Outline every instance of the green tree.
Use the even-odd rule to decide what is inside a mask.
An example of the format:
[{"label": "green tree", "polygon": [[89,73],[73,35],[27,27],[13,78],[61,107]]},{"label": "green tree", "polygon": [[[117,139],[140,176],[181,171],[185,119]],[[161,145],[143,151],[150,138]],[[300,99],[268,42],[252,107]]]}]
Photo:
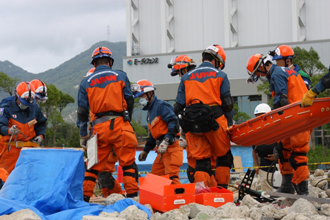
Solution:
[{"label": "green tree", "polygon": [[70,95],[61,91],[59,91],[59,96],[60,98],[57,103],[57,106],[60,112],[61,114],[62,112],[62,111],[68,104],[76,102],[75,101],[75,99]]},{"label": "green tree", "polygon": [[[42,111],[48,119],[47,126],[45,142],[45,146],[49,146],[49,140],[52,139],[52,145],[56,145],[58,141],[56,139],[58,130],[59,131],[65,130],[63,126],[61,126],[65,124],[62,116],[61,113],[66,106],[70,103],[74,103],[75,100],[68,94],[61,91],[57,89],[55,85],[51,84],[47,85],[48,100],[44,103],[40,103],[39,105]],[[64,136],[63,134],[63,137],[60,142],[61,142],[62,144],[63,140],[68,140],[72,137],[70,136]],[[55,110],[59,108],[59,111]],[[66,142],[63,144],[67,144]]]},{"label": "green tree", "polygon": [[56,110],[55,111],[54,110],[48,119],[48,122],[53,126],[47,129],[51,129],[51,132],[48,133],[50,133],[53,140],[53,146],[56,146],[56,135],[58,128],[60,125],[60,124],[64,123],[64,121],[60,112]]},{"label": "green tree", "polygon": [[233,119],[235,122],[235,124],[239,124],[246,121],[246,120],[250,119],[250,116],[244,112],[240,112],[237,103],[234,103],[233,110],[234,108],[234,114]]},{"label": "green tree", "polygon": [[44,103],[40,103],[39,105],[43,113],[45,114],[46,118],[49,118],[53,111],[54,111],[57,109],[59,100],[60,100],[60,92],[56,87],[56,86],[52,84],[48,84],[47,86],[48,100]]},{"label": "green tree", "polygon": [[317,52],[311,47],[309,51],[303,48],[297,47],[294,48],[295,58],[293,59],[293,63],[299,65],[299,67],[311,77],[315,74],[319,73],[323,73],[326,71],[326,67],[323,65]]},{"label": "green tree", "polygon": [[141,123],[136,122],[133,118],[131,121],[132,126],[136,136],[139,138],[140,138],[147,135],[147,130],[143,127],[139,124]]},{"label": "green tree", "polygon": [[80,139],[79,130],[76,126],[72,129],[72,133],[70,138],[68,142],[68,147],[76,148],[80,148]]},{"label": "green tree", "polygon": [[8,93],[11,97],[12,95],[13,97],[16,86],[16,85],[20,80],[16,77],[12,78],[8,76],[8,75],[1,71],[0,74],[0,91],[1,91]]}]

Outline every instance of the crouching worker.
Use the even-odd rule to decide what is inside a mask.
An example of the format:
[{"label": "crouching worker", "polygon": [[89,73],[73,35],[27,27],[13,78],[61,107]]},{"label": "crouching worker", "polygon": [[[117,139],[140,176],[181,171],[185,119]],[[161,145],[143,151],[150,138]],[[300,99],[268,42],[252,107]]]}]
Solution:
[{"label": "crouching worker", "polygon": [[155,88],[148,80],[141,80],[131,86],[135,98],[140,97],[139,103],[143,106],[143,110],[148,110],[148,115],[147,119],[150,132],[147,142],[143,150],[139,156],[139,161],[145,161],[150,150],[157,146],[158,146],[158,154],[152,166],[151,173],[157,175],[168,175],[172,181],[173,184],[181,184],[179,180],[179,174],[180,168],[183,164],[183,150],[179,145],[178,139],[180,135],[179,130],[179,125],[178,120],[173,110],[173,107],[165,101],[158,99],[154,92]]},{"label": "crouching worker", "polygon": [[3,104],[0,109],[0,131],[2,138],[3,145],[1,146],[0,159],[0,167],[4,168],[10,175],[15,166],[21,151],[22,147],[38,147],[44,138],[44,136],[46,129],[46,123],[47,119],[45,118],[38,105],[35,104],[35,90],[32,84],[28,82],[22,82],[16,87],[15,94],[15,99]]}]

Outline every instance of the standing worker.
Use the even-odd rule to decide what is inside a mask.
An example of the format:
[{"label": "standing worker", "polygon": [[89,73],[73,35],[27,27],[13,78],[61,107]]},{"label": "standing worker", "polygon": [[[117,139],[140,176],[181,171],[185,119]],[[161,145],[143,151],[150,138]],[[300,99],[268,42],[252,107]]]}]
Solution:
[{"label": "standing worker", "polygon": [[147,118],[150,134],[143,150],[139,156],[139,161],[145,161],[150,150],[158,146],[157,152],[158,154],[152,166],[151,173],[157,175],[168,175],[173,184],[181,184],[179,178],[180,167],[183,165],[183,148],[180,147],[178,142],[179,136],[179,125],[178,120],[173,111],[173,107],[165,101],[158,99],[154,92],[155,88],[148,80],[141,80],[131,86],[134,94],[134,98],[140,97],[139,103],[143,106],[142,110],[148,111],[148,116]]},{"label": "standing worker", "polygon": [[205,49],[202,55],[203,62],[200,66],[186,74],[182,78],[179,87],[174,110],[176,114],[183,112],[179,116],[180,124],[183,130],[186,134],[187,142],[193,146],[188,149],[196,161],[194,182],[204,181],[205,186],[210,186],[211,166],[211,155],[217,156],[215,174],[217,185],[227,188],[230,177],[230,171],[233,161],[233,157],[230,150],[230,141],[227,132],[227,128],[232,125],[233,109],[233,102],[230,91],[230,86],[227,74],[221,71],[225,66],[225,62],[226,56],[224,50],[218,45],[211,45]]},{"label": "standing worker", "polygon": [[[123,178],[124,188],[126,189],[127,197],[136,197],[139,189],[137,182],[138,180],[138,168],[135,162],[135,157],[137,142],[133,129],[129,122],[134,103],[133,95],[130,86],[130,82],[125,72],[111,69],[114,61],[111,51],[105,47],[98,47],[93,51],[91,64],[95,67],[94,73],[84,79],[80,85],[78,96],[78,108],[77,115],[80,122],[79,126],[81,139],[80,145],[85,148],[87,141],[90,137],[87,130],[87,124],[89,121],[89,108],[94,115],[96,119],[91,122],[93,135],[97,135],[97,145],[99,162],[92,167],[90,171],[94,176],[88,177],[98,179],[102,187],[112,188],[113,180],[111,173],[105,171],[107,162],[112,149],[119,159],[119,164],[124,170]],[[93,193],[87,182],[88,178],[86,177],[84,183],[84,200],[88,202]]]},{"label": "standing worker", "polygon": [[4,167],[10,175],[15,166],[22,147],[38,147],[44,138],[46,129],[46,122],[47,120],[42,113],[38,105],[35,104],[35,90],[32,84],[28,82],[22,82],[16,87],[15,94],[15,99],[3,104],[0,109],[0,131],[2,138],[3,145],[0,153],[0,167]]},{"label": "standing worker", "polygon": [[[92,169],[85,171],[85,178],[84,185],[85,191],[88,191],[87,195],[93,194],[96,182],[97,177],[97,173],[95,173]],[[117,180],[118,179],[111,178],[112,182],[108,184],[108,188],[106,187],[102,187],[102,194],[104,198],[106,198],[111,194],[115,193],[124,195],[121,186]],[[118,160],[117,154],[116,156],[113,149],[112,149],[110,154],[109,155],[108,160],[105,166],[104,172],[108,172],[111,173],[115,172],[115,164]],[[94,73],[95,68],[96,67],[92,68],[87,72],[85,76],[83,76],[84,79]],[[92,121],[96,119],[95,115],[90,111],[90,121]],[[91,133],[92,129],[89,125],[88,129],[88,133]],[[77,125],[79,129],[80,123],[80,122],[77,118]],[[87,160],[86,165],[87,167],[88,162]]]},{"label": "standing worker", "polygon": [[[275,159],[274,155],[273,154],[274,147],[276,147],[278,143],[273,143],[275,144],[267,145],[257,145],[259,146],[252,145],[252,154],[254,165],[255,166],[261,166],[261,168],[256,168],[256,172],[259,176],[259,181],[261,188],[262,191],[272,191],[273,187],[268,183],[268,180],[271,181],[271,179],[267,179],[267,174],[269,169],[268,166],[272,165],[272,164]],[[263,103],[260,104],[255,107],[254,115],[257,117],[271,111],[270,105]],[[274,172],[273,168],[270,172]],[[260,164],[259,161],[259,157],[260,159]],[[269,177],[271,176],[270,174]]]},{"label": "standing worker", "polygon": [[[250,75],[250,80],[254,82],[258,81],[259,78],[267,79],[270,83],[270,90],[274,98],[273,105],[275,109],[289,104],[301,100],[303,96],[307,91],[305,84],[300,75],[292,69],[278,66],[272,63],[272,57],[268,55],[255,54],[249,58],[247,65],[248,74]],[[307,164],[308,160],[306,155],[309,149],[310,131],[306,131],[280,141],[278,145],[274,150],[274,155],[279,162],[282,179],[281,187],[276,191],[279,192],[294,194],[296,189],[298,195],[308,195],[308,184],[309,172]],[[281,64],[284,59],[285,58],[276,60],[277,63]],[[279,56],[279,53],[275,51],[275,55]]]},{"label": "standing worker", "polygon": [[[188,72],[196,68],[196,64],[194,60],[189,56],[185,55],[179,55],[178,57],[172,58],[171,63],[167,66],[172,69],[171,76],[174,76],[179,75],[180,81],[182,77],[182,76]],[[180,134],[179,145],[185,149],[186,149],[187,155],[188,166],[187,171],[187,175],[188,179],[192,184],[194,181],[194,177],[195,171],[196,161],[192,156],[190,152],[189,147],[192,144],[188,144],[186,140],[186,133],[184,133],[181,128],[180,130]],[[215,156],[211,156],[211,168],[210,172],[212,173],[210,186],[216,186],[217,184],[214,175],[214,171],[212,171],[216,166],[216,158]]]}]

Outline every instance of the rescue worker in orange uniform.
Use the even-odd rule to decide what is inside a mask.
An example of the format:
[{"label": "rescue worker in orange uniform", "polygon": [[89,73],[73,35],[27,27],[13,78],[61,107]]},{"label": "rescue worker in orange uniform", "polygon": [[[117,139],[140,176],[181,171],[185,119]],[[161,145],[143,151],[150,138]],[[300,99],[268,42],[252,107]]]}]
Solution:
[{"label": "rescue worker in orange uniform", "polygon": [[15,99],[3,104],[0,109],[0,132],[2,136],[3,145],[0,154],[0,167],[3,168],[10,174],[14,168],[22,147],[38,147],[44,138],[46,127],[46,122],[47,120],[42,113],[38,105],[35,104],[35,89],[31,83],[27,82],[22,82],[16,87],[15,94]]},{"label": "rescue worker in orange uniform", "polygon": [[[195,62],[190,56],[186,55],[178,55],[180,56],[173,57],[168,67],[172,69],[171,76],[175,76],[179,75],[180,81],[182,77],[182,76],[188,72],[196,68],[196,66],[197,66]],[[187,171],[187,176],[190,182],[192,183],[194,182],[194,178],[196,162],[189,150],[189,146],[192,147],[189,143],[186,142],[186,134],[180,128],[180,135],[179,144],[182,148],[186,149],[187,155],[188,166]],[[211,169],[215,169],[216,165],[216,157],[212,155],[211,160]],[[212,173],[211,180],[211,186],[216,186],[217,184],[214,176],[214,172],[211,170],[210,172]]]},{"label": "rescue worker in orange uniform", "polygon": [[183,162],[183,148],[180,147],[178,140],[180,135],[179,132],[179,125],[178,120],[173,111],[173,107],[165,101],[158,99],[154,92],[155,89],[151,82],[147,80],[141,80],[131,86],[135,98],[140,97],[139,102],[142,106],[142,110],[148,111],[148,115],[147,120],[150,133],[144,148],[139,157],[139,161],[145,161],[149,152],[157,146],[158,146],[157,152],[158,154],[152,166],[151,173],[157,175],[168,175],[173,184],[181,184],[179,178],[179,172]]},{"label": "rescue worker in orange uniform", "polygon": [[206,187],[211,185],[210,179],[211,161],[212,155],[217,157],[215,174],[217,185],[227,188],[230,177],[230,171],[233,161],[233,157],[230,150],[230,141],[227,132],[227,128],[232,125],[233,109],[233,102],[230,91],[230,85],[226,74],[221,70],[224,68],[226,56],[224,50],[218,45],[211,45],[205,49],[202,55],[203,63],[198,67],[182,76],[177,95],[174,110],[178,115],[181,127],[186,134],[187,142],[193,146],[188,149],[196,161],[194,182],[204,181]]},{"label": "rescue worker in orange uniform", "polygon": [[78,96],[78,108],[77,115],[80,122],[79,126],[81,139],[79,144],[85,148],[87,141],[90,137],[87,130],[87,124],[89,121],[89,108],[97,119],[91,121],[92,129],[92,134],[97,135],[98,143],[98,156],[99,162],[90,169],[90,175],[85,177],[83,188],[84,194],[84,200],[88,202],[93,193],[93,188],[88,179],[98,179],[102,187],[113,189],[113,178],[111,173],[106,171],[107,162],[112,149],[119,159],[119,164],[123,169],[123,178],[124,188],[126,189],[127,197],[136,197],[139,189],[137,182],[138,178],[138,168],[135,162],[135,157],[137,142],[133,129],[129,122],[134,103],[133,95],[130,86],[130,82],[126,74],[121,71],[111,69],[114,61],[111,51],[105,47],[99,47],[94,50],[92,56],[92,63],[95,68],[94,73],[84,79],[80,85]]},{"label": "rescue worker in orange uniform", "polygon": [[[93,193],[95,187],[97,176],[97,174],[91,170],[86,170],[85,173],[85,180],[84,184],[87,191],[88,189],[88,194]],[[122,190],[121,186],[117,180],[113,178],[113,184],[110,184],[110,185],[112,189],[108,189],[107,187],[103,187],[102,190],[102,194],[104,198],[106,198],[111,194],[115,193],[124,195],[124,193]],[[118,158],[112,148],[112,152],[109,155],[108,160],[106,164],[105,172],[107,172],[111,173],[115,172],[115,164],[118,160]],[[89,70],[83,78],[85,79],[87,77],[94,73],[95,67]],[[96,119],[95,115],[90,111],[90,121],[92,121]],[[77,118],[77,125],[79,129],[80,122]],[[90,126],[87,131],[90,133],[92,129]],[[88,160],[87,163],[85,164],[88,164]]]},{"label": "rescue worker in orange uniform", "polygon": [[[249,81],[252,82],[256,82],[259,78],[270,82],[270,89],[274,98],[273,105],[275,109],[300,100],[307,91],[307,88],[301,76],[294,70],[286,67],[277,65],[272,63],[272,59],[277,61],[278,64],[282,65],[286,63],[284,58],[286,55],[286,51],[282,46],[275,49],[275,56],[266,55],[256,54],[250,57],[247,64],[247,69],[250,76]],[[280,141],[278,145],[274,149],[274,155],[278,160],[282,177],[281,187],[276,191],[279,192],[294,194],[296,190],[298,195],[308,195],[308,184],[309,172],[307,164],[308,163],[308,159],[306,155],[309,149],[310,131],[306,131]]]}]

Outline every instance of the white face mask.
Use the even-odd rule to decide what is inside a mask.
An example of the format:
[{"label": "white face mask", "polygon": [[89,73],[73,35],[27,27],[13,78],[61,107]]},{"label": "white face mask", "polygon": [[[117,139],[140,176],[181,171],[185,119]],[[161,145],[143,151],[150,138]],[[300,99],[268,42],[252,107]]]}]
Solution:
[{"label": "white face mask", "polygon": [[144,98],[140,97],[139,102],[140,105],[144,107],[147,106],[148,102],[146,99],[147,98]]},{"label": "white face mask", "polygon": [[20,102],[19,107],[21,110],[24,110],[28,108],[28,106],[21,103]]}]

